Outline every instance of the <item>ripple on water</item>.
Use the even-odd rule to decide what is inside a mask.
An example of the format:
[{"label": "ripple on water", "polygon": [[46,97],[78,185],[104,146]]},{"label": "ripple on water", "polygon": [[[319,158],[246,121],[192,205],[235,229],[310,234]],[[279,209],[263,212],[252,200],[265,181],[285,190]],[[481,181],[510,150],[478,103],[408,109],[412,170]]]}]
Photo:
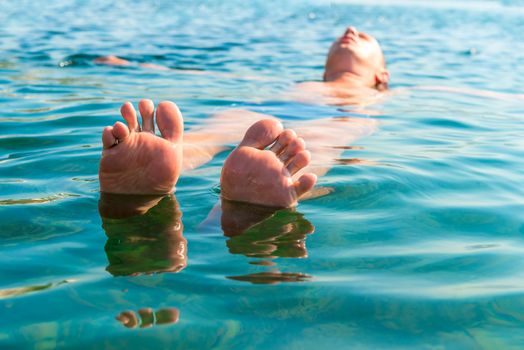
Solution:
[{"label": "ripple on water", "polygon": [[74,280],[63,280],[58,282],[51,282],[46,284],[40,285],[35,285],[19,287],[6,289],[0,289],[0,299],[6,299],[21,296],[27,295],[28,294],[41,292],[56,288],[62,285],[69,283],[74,282]]},{"label": "ripple on water", "polygon": [[67,193],[59,193],[57,194],[39,198],[31,198],[9,199],[0,199],[0,206],[14,205],[18,205],[39,204],[48,203],[68,198],[80,197],[79,195]]}]

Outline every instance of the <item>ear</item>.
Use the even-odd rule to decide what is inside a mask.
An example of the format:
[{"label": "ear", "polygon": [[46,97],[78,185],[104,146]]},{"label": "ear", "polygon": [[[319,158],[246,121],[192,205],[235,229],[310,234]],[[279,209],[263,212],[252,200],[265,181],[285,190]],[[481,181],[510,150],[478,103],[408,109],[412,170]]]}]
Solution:
[{"label": "ear", "polygon": [[375,82],[377,89],[382,90],[383,90],[387,89],[389,80],[389,73],[386,68],[382,68],[376,73],[375,74]]}]

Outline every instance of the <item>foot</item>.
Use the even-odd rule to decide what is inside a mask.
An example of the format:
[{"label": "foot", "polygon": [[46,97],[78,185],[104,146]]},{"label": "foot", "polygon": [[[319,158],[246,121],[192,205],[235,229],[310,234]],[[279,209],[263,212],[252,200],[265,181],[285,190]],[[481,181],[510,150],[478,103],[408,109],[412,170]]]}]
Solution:
[{"label": "foot", "polygon": [[112,55],[107,55],[109,56],[96,57],[98,58],[94,59],[94,63],[118,66],[127,66],[131,64],[131,62],[127,60],[119,58],[119,57]]},{"label": "foot", "polygon": [[156,121],[162,137],[155,136],[154,115],[154,106],[151,100],[140,100],[139,108],[142,119],[142,128],[138,122],[136,112],[131,103],[127,102],[121,108],[121,113],[127,124],[116,122],[114,126],[105,128],[102,135],[103,149],[99,172],[100,188],[101,192],[125,194],[163,194],[171,192],[178,179],[181,170],[182,154],[183,119],[179,110],[173,102],[161,102],[158,106],[156,112]]},{"label": "foot", "polygon": [[283,130],[282,126],[278,121],[267,119],[253,124],[246,133],[243,140],[225,161],[221,176],[221,192],[223,197],[230,200],[276,207],[288,207],[296,205],[298,199],[312,188],[316,181],[316,175],[309,173],[305,174],[294,180],[293,175],[310,163],[310,153],[306,150],[304,141],[291,130]]}]

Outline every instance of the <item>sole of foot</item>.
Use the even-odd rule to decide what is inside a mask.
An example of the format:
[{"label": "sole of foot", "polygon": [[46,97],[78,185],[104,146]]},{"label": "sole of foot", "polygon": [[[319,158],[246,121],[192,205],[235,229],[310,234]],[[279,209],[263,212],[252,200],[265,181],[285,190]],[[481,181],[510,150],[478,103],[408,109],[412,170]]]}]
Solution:
[{"label": "sole of foot", "polygon": [[[130,194],[163,194],[171,192],[178,179],[182,165],[182,153],[183,119],[178,107],[172,102],[166,101],[159,103],[156,110],[152,101],[144,99],[140,101],[139,108],[142,120],[141,126],[138,121],[137,114],[131,103],[127,102],[121,106],[121,115],[127,123],[117,122],[112,126],[104,128],[102,136],[103,150],[99,169],[100,191],[109,193]],[[155,135],[155,119],[161,136]]]},{"label": "sole of foot", "polygon": [[270,119],[266,119],[257,122],[248,129],[241,143],[232,152],[226,160],[223,167],[221,177],[221,194],[225,199],[274,207],[288,207],[295,206],[299,198],[313,188],[317,180],[316,175],[309,173],[304,174],[297,179],[293,176],[310,163],[311,155],[306,149],[304,140],[298,137],[293,130],[284,130],[280,122]]}]

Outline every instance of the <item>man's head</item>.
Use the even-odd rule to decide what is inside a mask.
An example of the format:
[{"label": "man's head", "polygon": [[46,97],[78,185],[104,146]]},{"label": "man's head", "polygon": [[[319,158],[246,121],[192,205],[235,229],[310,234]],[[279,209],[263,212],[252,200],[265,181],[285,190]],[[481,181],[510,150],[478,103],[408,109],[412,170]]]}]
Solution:
[{"label": "man's head", "polygon": [[362,32],[358,32],[355,27],[348,27],[342,36],[337,39],[332,45],[329,51],[325,67],[324,78],[325,81],[331,81],[336,79],[346,73],[350,73],[360,80],[366,85],[380,90],[387,89],[387,84],[389,80],[389,74],[386,68],[384,55],[379,44],[376,39],[372,36]]}]

